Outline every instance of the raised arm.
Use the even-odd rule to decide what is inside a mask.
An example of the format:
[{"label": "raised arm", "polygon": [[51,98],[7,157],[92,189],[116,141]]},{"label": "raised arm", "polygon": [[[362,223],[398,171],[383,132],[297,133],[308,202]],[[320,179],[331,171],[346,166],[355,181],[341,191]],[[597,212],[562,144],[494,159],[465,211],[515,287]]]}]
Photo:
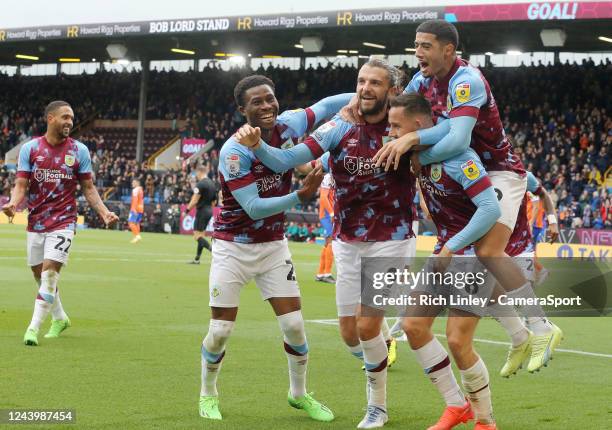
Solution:
[{"label": "raised arm", "polygon": [[298,138],[302,136],[312,127],[327,118],[329,118],[339,112],[341,108],[348,104],[355,93],[344,93],[324,98],[307,109],[298,109],[286,111],[279,115],[277,119],[278,123],[287,127],[281,136],[284,140],[291,137]]},{"label": "raised arm", "polygon": [[309,136],[305,141],[287,149],[275,148],[265,143],[260,137],[260,132],[258,128],[254,128],[247,124],[238,131],[235,136],[236,140],[243,145],[251,148],[255,156],[266,166],[276,172],[282,172],[316,159],[337,146],[345,134],[352,126],[336,117],[334,119],[322,125]]},{"label": "raised arm", "polygon": [[259,196],[256,180],[250,169],[252,162],[248,149],[238,144],[231,138],[221,148],[219,170],[231,193],[249,217],[255,220],[265,218],[286,211],[297,204],[308,200],[315,194],[323,177],[321,168],[312,172],[306,177],[303,188],[283,196],[263,198]]}]

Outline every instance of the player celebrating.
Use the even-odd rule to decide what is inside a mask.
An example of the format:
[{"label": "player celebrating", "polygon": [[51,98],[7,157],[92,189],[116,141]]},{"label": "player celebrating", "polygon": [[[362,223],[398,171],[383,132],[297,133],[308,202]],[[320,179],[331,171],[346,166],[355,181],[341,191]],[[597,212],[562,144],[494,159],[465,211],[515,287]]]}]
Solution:
[{"label": "player celebrating", "polygon": [[[300,293],[287,241],[284,236],[285,210],[309,199],[315,194],[323,178],[321,168],[316,169],[305,178],[303,188],[290,194],[292,170],[276,173],[266,167],[232,137],[222,146],[219,164],[223,201],[220,213],[214,224],[212,259],[209,279],[211,318],[208,333],[202,343],[202,386],[199,406],[200,416],[211,419],[221,419],[216,382],[225,353],[225,347],[235,324],[241,288],[254,278],[264,300],[268,300],[275,313],[284,338],[284,348],[288,360],[290,385],[288,401],[292,407],[305,410],[312,419],[319,421],[330,421],[335,418],[332,412],[306,392],[306,372],[309,352],[301,310]],[[292,140],[283,141],[280,134],[285,129],[275,122],[279,108],[272,81],[260,74],[243,78],[234,88],[235,101],[248,124],[261,130],[262,136],[272,147],[285,148],[294,145]],[[315,121],[317,114],[308,108],[306,114]]]},{"label": "player celebrating", "polygon": [[142,221],[144,210],[144,193],[139,180],[134,178],[132,181],[132,191],[131,204],[128,222],[129,227],[133,235],[133,239],[129,242],[133,244],[138,242],[142,239],[140,233],[140,224]]},{"label": "player celebrating", "polygon": [[51,311],[53,319],[52,326],[44,338],[57,338],[71,323],[61,304],[58,286],[60,269],[67,262],[76,227],[77,211],[75,196],[78,183],[90,206],[97,212],[107,225],[113,225],[118,219],[116,214],[108,210],[101,200],[92,180],[90,153],[85,145],[69,137],[73,127],[74,115],[69,103],[62,101],[53,101],[46,108],[47,131],[44,136],[25,143],[20,150],[16,182],[11,194],[11,200],[1,208],[9,218],[13,217],[18,205],[28,193],[27,259],[39,288],[35,302],[32,320],[24,336],[25,345],[38,346],[39,328]]},{"label": "player celebrating", "polygon": [[386,387],[388,351],[381,329],[384,314],[361,302],[361,262],[364,257],[381,257],[401,259],[404,263],[410,260],[410,242],[415,239],[412,231],[414,188],[415,180],[406,163],[404,169],[388,173],[374,167],[372,158],[387,138],[388,125],[387,114],[389,98],[398,92],[402,76],[400,71],[383,60],[372,59],[360,68],[357,84],[357,92],[360,107],[365,117],[366,124],[351,124],[337,116],[321,126],[301,144],[287,150],[279,150],[260,140],[260,131],[247,124],[236,133],[237,141],[254,149],[254,154],[267,166],[278,172],[313,161],[329,150],[329,165],[336,187],[333,252],[335,256],[337,269],[336,296],[341,334],[353,354],[364,359],[369,386],[367,412],[357,428],[381,428],[388,420],[386,406]]},{"label": "player celebrating", "polygon": [[334,214],[333,210],[334,200],[334,188],[332,175],[327,173],[322,182],[319,194],[319,219],[323,232],[325,243],[320,256],[320,260],[319,269],[315,279],[318,281],[328,283],[336,283],[331,271],[333,262],[333,254],[331,240],[333,225],[332,221]]},{"label": "player celebrating", "polygon": [[193,231],[193,236],[197,243],[197,251],[194,260],[189,264],[200,264],[200,260],[203,249],[211,250],[210,244],[205,237],[205,232],[208,224],[213,214],[213,207],[217,199],[217,188],[214,182],[208,177],[210,169],[208,163],[196,168],[196,178],[198,182],[193,190],[193,194],[187,208],[187,213],[195,207],[197,208]]},{"label": "player celebrating", "polygon": [[[486,167],[500,202],[501,216],[496,224],[476,245],[477,255],[502,285],[510,297],[535,300],[535,296],[531,286],[520,269],[504,252],[517,218],[517,214],[526,189],[525,171],[519,159],[513,153],[510,141],[505,135],[496,104],[487,81],[478,70],[455,55],[459,40],[456,28],[445,20],[432,20],[419,24],[415,39],[416,55],[420,68],[406,88],[405,92],[417,92],[424,95],[432,104],[437,125],[430,129],[409,133],[383,147],[375,157],[377,166],[384,164],[387,170],[393,164],[397,169],[400,157],[415,145],[434,145],[429,149],[421,152],[413,160],[423,165],[441,162],[464,152],[471,145]],[[546,364],[562,334],[545,317],[543,310],[539,305],[520,308],[532,328],[536,328],[538,334],[532,340],[529,370],[536,370]]]},{"label": "player celebrating", "polygon": [[[449,347],[460,370],[463,384],[471,401],[467,403],[453,375],[447,353],[430,330],[437,313],[437,309],[420,310],[417,314],[411,313],[404,320],[404,328],[417,359],[446,402],[447,408],[437,424],[429,430],[445,430],[472,418],[474,409],[477,421],[475,429],[491,430],[496,428],[492,413],[491,395],[488,383],[489,376],[486,366],[473,347],[473,336],[480,317],[454,306],[450,310],[446,328]],[[440,263],[480,238],[494,225],[501,212],[491,182],[478,157],[473,150],[468,149],[465,153],[440,163],[421,167],[419,173],[419,182],[424,200],[438,231],[438,241],[434,251],[435,259],[431,263],[441,265],[444,272],[444,265]],[[416,129],[432,127],[431,105],[423,96],[416,94],[406,94],[392,100],[389,113],[390,135],[397,138]],[[450,265],[456,264],[456,258],[452,258]],[[428,286],[424,293],[432,293]]]}]

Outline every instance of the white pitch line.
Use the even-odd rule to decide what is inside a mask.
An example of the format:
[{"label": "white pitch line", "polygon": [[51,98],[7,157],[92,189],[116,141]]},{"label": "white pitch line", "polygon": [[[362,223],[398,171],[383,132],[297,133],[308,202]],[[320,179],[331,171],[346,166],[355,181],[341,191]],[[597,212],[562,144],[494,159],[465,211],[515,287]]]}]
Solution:
[{"label": "white pitch line", "polygon": [[[604,358],[608,358],[612,359],[612,354],[595,353],[586,351],[568,349],[558,348],[555,351],[588,356],[599,357]],[[474,341],[478,342],[483,343],[506,346],[510,346],[512,343],[507,342],[484,339],[478,338],[474,338]],[[318,320],[305,320],[308,322],[326,325],[338,325],[338,319],[320,319]],[[446,338],[446,336],[442,334],[435,334],[436,337],[442,338]]]}]

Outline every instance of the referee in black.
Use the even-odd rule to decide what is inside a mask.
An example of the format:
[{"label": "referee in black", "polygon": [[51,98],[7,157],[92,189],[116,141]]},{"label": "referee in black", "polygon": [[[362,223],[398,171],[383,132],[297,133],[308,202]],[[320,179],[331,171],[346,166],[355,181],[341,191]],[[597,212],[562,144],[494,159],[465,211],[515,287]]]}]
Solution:
[{"label": "referee in black", "polygon": [[193,194],[187,208],[188,213],[192,208],[196,207],[196,215],[193,230],[193,236],[197,243],[197,250],[196,257],[188,264],[200,264],[200,258],[204,247],[211,252],[211,246],[205,237],[205,231],[210,219],[213,214],[212,206],[216,203],[218,191],[214,182],[208,176],[210,167],[208,163],[196,168],[196,177],[198,182],[193,190]]}]

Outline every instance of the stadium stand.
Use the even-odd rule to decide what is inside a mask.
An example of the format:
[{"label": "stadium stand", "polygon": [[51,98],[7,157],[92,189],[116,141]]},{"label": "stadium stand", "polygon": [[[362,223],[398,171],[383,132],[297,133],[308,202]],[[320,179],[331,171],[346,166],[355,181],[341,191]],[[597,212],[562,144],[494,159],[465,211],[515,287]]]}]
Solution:
[{"label": "stadium stand", "polygon": [[[612,228],[610,149],[612,145],[612,104],[610,82],[612,65],[608,60],[600,65],[587,60],[580,64],[535,65],[512,68],[490,67],[482,68],[496,95],[507,133],[514,139],[516,152],[523,160],[526,167],[539,177],[557,205],[561,225],[565,227]],[[273,78],[282,110],[308,105],[325,96],[353,90],[356,69],[348,66],[336,67],[331,66],[293,70],[269,66],[255,70],[240,68],[224,71],[209,65],[200,72],[151,71],[147,119],[170,120],[168,128],[146,128],[144,153],[145,159],[163,146],[174,136],[214,139],[216,147],[203,157],[212,164],[211,177],[217,179],[218,153],[220,146],[243,121],[233,104],[232,87],[241,77],[256,72]],[[49,77],[0,77],[0,159],[14,145],[45,132],[42,117],[32,114],[31,106],[42,106],[50,99],[77,97],[73,103],[78,121],[85,119],[128,120],[137,118],[139,77],[137,73],[98,72],[92,75]],[[129,198],[131,177],[140,178],[145,188],[145,203],[155,209],[157,205],[176,206],[189,200],[194,180],[191,172],[199,161],[184,165],[182,169],[157,172],[135,161],[136,128],[127,127],[89,127],[79,138],[90,148],[97,185],[107,200],[120,202],[123,207]],[[8,196],[12,174],[4,167],[0,174],[1,193]],[[155,217],[145,216],[145,229],[154,230]],[[296,209],[312,211],[315,207],[311,204]],[[412,72],[405,63],[402,67],[409,77]],[[295,177],[292,189],[298,188],[300,179]],[[86,216],[88,224],[95,225],[95,221]]]}]

